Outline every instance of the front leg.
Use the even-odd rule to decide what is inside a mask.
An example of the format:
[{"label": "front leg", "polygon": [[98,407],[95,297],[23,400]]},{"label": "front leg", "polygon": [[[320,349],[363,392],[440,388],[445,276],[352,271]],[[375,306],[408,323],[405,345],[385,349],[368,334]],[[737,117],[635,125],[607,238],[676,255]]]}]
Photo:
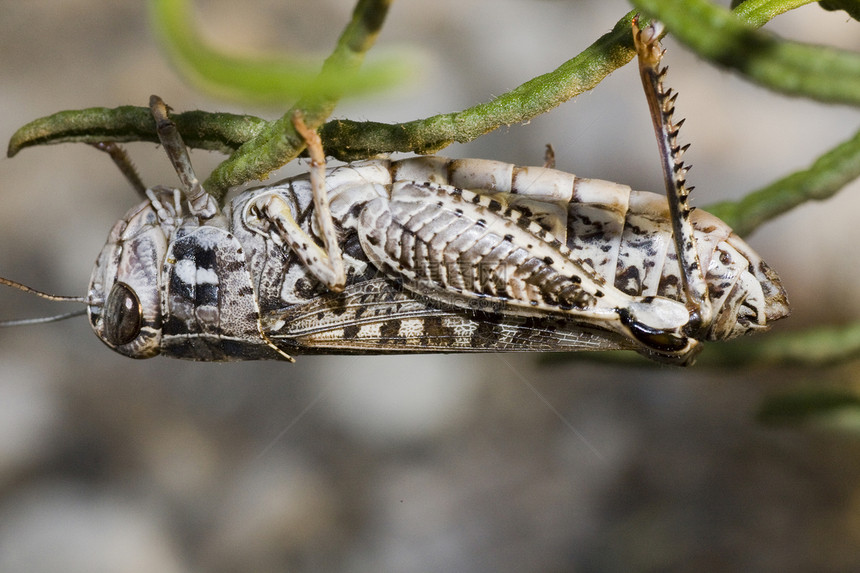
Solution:
[{"label": "front leg", "polygon": [[151,113],[156,124],[158,136],[182,184],[182,191],[188,203],[190,212],[204,221],[209,221],[221,215],[220,205],[216,201],[201,185],[193,169],[188,151],[174,123],[168,116],[168,107],[161,98],[153,94],[150,99]]}]

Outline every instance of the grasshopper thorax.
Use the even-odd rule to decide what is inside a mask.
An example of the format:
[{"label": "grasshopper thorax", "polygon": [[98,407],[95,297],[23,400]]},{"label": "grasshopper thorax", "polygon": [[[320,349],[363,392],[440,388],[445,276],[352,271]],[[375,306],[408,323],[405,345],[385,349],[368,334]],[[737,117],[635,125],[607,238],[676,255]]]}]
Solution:
[{"label": "grasshopper thorax", "polygon": [[197,360],[214,360],[284,358],[262,333],[257,299],[246,264],[243,248],[233,235],[225,229],[220,216],[201,223],[195,215],[183,212],[177,191],[158,188],[147,192],[149,200],[132,209],[113,228],[94,268],[88,292],[90,322],[97,336],[112,349],[133,358],[147,358],[157,354]]}]

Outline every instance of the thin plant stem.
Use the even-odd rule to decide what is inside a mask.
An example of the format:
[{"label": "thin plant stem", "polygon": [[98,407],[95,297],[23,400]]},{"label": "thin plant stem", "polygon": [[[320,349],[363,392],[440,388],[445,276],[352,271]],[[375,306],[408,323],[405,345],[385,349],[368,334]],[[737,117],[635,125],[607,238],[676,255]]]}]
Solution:
[{"label": "thin plant stem", "polygon": [[[247,181],[264,178],[272,171],[279,168],[296,157],[305,147],[304,141],[292,126],[292,117],[298,113],[310,129],[316,129],[329,117],[342,94],[341,90],[335,88],[325,93],[304,97],[279,119],[269,124],[218,166],[204,183],[204,187],[221,203],[231,187]],[[353,13],[353,17],[340,37],[333,53],[327,58],[319,75],[319,81],[325,84],[332,75],[355,72],[360,66],[366,53],[374,44],[383,24],[392,0],[359,0]]]},{"label": "thin plant stem", "polygon": [[772,35],[757,31],[729,11],[706,0],[632,0],[633,4],[650,16],[660,20],[674,37],[705,59],[739,72],[751,80],[775,91],[794,96],[801,96],[825,102],[860,105],[860,55],[848,51],[822,46],[784,40]]}]

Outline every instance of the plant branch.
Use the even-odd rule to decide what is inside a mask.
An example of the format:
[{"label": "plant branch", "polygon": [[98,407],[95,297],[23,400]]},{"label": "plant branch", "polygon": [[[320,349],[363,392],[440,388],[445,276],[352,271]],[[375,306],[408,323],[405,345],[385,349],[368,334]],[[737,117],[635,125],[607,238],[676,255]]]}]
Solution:
[{"label": "plant branch", "polygon": [[[107,142],[129,142],[140,141],[159,142],[149,107],[122,106],[117,108],[107,108],[99,107],[59,112],[33,121],[18,129],[9,142],[6,156],[11,157],[27,147],[72,142],[94,143]],[[268,121],[253,116],[199,111],[189,111],[170,115],[188,147],[231,153],[262,130]]]},{"label": "plant branch", "polygon": [[733,2],[733,12],[738,18],[755,27],[760,27],[775,17],[786,12],[806,4],[814,2],[816,0],[747,0],[742,2]]},{"label": "plant branch", "polygon": [[[392,152],[432,153],[454,142],[468,142],[503,125],[525,122],[594,87],[611,72],[629,62],[635,54],[630,31],[631,12],[617,22],[611,31],[601,37],[585,50],[553,71],[537,77],[490,101],[459,112],[451,112],[400,124],[331,120],[320,129],[327,154],[346,161]],[[60,112],[34,121],[20,128],[10,141],[9,156],[29,146],[66,142],[133,141],[158,141],[148,108],[125,106],[116,109],[99,108]],[[233,151],[253,137],[261,138],[283,130],[253,116],[239,116],[195,111],[171,115],[189,147]]]},{"label": "plant branch", "polygon": [[189,0],[150,0],[149,7],[152,25],[171,60],[181,71],[183,76],[194,82],[198,87],[222,97],[283,107],[283,102],[311,95],[322,96],[333,91],[342,91],[351,95],[385,90],[407,74],[405,62],[389,58],[385,61],[376,63],[363,70],[352,69],[320,78],[318,63],[304,55],[290,57],[282,55],[262,57],[239,56],[221,51],[207,43],[194,26]]},{"label": "plant branch", "polygon": [[753,81],[775,91],[795,96],[802,96],[824,102],[860,105],[860,54],[827,47],[788,41],[755,30],[728,11],[705,0],[631,0],[634,5],[664,23],[672,35],[702,57],[741,73]]},{"label": "plant branch", "polygon": [[[502,125],[525,121],[596,85],[601,79],[633,57],[629,27],[632,14],[628,14],[586,50],[553,71],[533,79],[491,101],[464,110],[400,124],[332,120],[321,127],[320,131],[327,154],[346,161],[392,152],[432,153],[455,141],[467,142]],[[788,176],[738,201],[716,204],[710,209],[742,234],[748,234],[764,222],[808,200],[826,198],[857,176],[860,143],[856,136],[818,159],[810,168]],[[124,106],[113,110],[102,108],[62,112],[35,121],[21,128],[10,141],[9,156],[27,146],[68,141],[158,141],[148,108]],[[304,144],[297,136],[290,138],[291,125],[276,126],[256,117],[194,111],[171,115],[190,147],[231,152],[255,137],[264,148],[269,137],[281,141],[281,148],[294,153]],[[748,0],[736,8],[752,15],[767,8],[769,14],[775,14],[798,0]],[[256,160],[250,143],[244,158],[252,172]],[[234,171],[232,176],[245,181]],[[271,162],[277,168],[281,160]]]},{"label": "plant branch", "polygon": [[748,235],[762,224],[810,200],[824,200],[833,196],[843,187],[860,176],[860,130],[854,136],[821,156],[807,169],[795,172],[763,188],[749,193],[739,200],[722,202],[704,207],[707,211],[722,219],[740,235]]},{"label": "plant branch", "polygon": [[504,125],[525,122],[592,88],[613,71],[629,62],[635,56],[630,29],[633,11],[618,21],[611,31],[603,35],[586,49],[551,72],[536,77],[492,100],[458,112],[448,113],[399,124],[337,120],[328,123],[320,130],[328,153],[345,161],[381,153],[400,152],[433,153],[455,142],[466,143]]},{"label": "plant branch", "polygon": [[[269,124],[216,168],[204,183],[204,187],[221,203],[229,188],[247,181],[264,178],[272,171],[277,169],[296,157],[305,148],[305,143],[292,126],[292,116],[299,112],[308,128],[317,129],[331,113],[343,92],[336,88],[303,98],[278,120]],[[326,59],[318,79],[324,85],[330,77],[346,73],[353,73],[360,67],[366,52],[373,46],[382,26],[392,0],[359,0],[350,22],[340,37],[333,53]]]}]

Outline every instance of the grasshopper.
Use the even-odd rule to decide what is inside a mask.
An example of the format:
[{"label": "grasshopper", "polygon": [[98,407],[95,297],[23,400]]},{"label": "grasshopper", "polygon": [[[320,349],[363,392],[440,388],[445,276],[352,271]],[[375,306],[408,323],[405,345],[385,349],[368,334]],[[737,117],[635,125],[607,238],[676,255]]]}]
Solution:
[{"label": "grasshopper", "polygon": [[[144,191],[146,199],[115,224],[95,265],[86,297],[52,297],[85,302],[94,332],[111,348],[134,359],[162,355],[195,360],[293,359],[292,354],[541,351],[629,349],[659,361],[689,365],[705,340],[722,340],[766,328],[789,313],[786,295],[775,272],[720,219],[689,207],[682,147],[676,142],[680,124],[672,120],[676,94],[664,89],[658,25],[640,28],[634,20],[633,29],[641,76],[656,132],[666,184],[666,197],[543,167],[522,167],[490,160],[419,157],[402,160],[376,159],[327,169],[320,139],[297,115],[293,125],[308,142],[310,173],[240,193],[225,207],[205,191],[195,175],[186,148],[161,99],[153,95],[150,105],[161,142],[181,181],[181,188],[155,187]],[[143,189],[124,154],[114,145],[103,145],[136,187]],[[3,284],[36,291],[2,278]]]}]

